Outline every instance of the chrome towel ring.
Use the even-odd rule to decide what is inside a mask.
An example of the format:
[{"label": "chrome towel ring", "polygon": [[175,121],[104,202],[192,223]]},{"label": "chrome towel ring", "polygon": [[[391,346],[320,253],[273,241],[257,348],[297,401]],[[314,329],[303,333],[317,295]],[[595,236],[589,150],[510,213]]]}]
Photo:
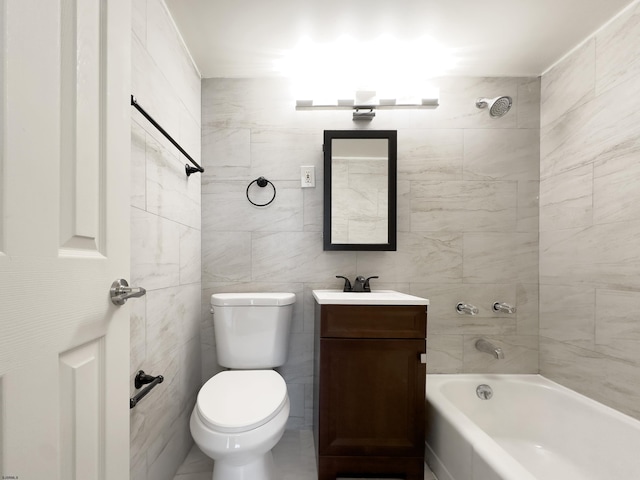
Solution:
[{"label": "chrome towel ring", "polygon": [[[246,193],[247,198],[250,203],[254,205],[259,207],[263,207],[268,205],[273,202],[276,197],[276,187],[272,182],[261,176],[253,181],[247,186]],[[260,204],[253,202],[249,196],[249,188],[256,182],[258,186],[262,188],[266,187],[268,183],[273,189],[273,195],[271,199],[267,202],[263,204]]]}]

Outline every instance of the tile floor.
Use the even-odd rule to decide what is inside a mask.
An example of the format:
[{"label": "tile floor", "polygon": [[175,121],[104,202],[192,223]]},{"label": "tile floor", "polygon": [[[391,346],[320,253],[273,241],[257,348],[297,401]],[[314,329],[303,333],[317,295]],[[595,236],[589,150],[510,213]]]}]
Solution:
[{"label": "tile floor", "polygon": [[[316,480],[317,476],[313,436],[312,432],[308,430],[288,430],[273,451],[278,480]],[[213,461],[204,455],[195,444],[176,474],[173,480],[211,480]],[[425,480],[437,480],[425,464]]]}]

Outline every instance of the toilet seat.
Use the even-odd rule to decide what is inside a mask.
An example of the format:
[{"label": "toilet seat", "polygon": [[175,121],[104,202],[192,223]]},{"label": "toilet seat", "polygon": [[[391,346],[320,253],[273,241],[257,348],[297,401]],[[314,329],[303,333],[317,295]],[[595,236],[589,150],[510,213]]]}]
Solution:
[{"label": "toilet seat", "polygon": [[287,397],[287,390],[285,381],[278,373],[272,370],[237,370],[220,372],[205,383],[198,394],[196,405],[196,410],[202,422],[210,428],[220,432],[229,433],[237,433],[251,430],[265,424],[279,413],[286,403]]}]

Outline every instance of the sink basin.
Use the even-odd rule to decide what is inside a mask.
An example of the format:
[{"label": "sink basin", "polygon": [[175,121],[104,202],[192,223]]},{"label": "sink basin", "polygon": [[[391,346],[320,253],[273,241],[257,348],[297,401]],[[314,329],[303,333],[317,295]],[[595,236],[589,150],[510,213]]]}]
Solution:
[{"label": "sink basin", "polygon": [[322,305],[334,304],[353,305],[429,305],[429,300],[427,299],[391,290],[373,290],[370,292],[344,292],[340,290],[313,290],[313,295],[317,302]]}]

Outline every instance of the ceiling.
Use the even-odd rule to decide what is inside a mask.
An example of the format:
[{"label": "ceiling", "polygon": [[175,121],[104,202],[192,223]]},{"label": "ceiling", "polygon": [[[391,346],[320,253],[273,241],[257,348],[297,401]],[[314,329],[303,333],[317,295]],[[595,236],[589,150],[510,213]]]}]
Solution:
[{"label": "ceiling", "polygon": [[[279,75],[273,64],[306,37],[315,43],[330,43],[345,34],[360,42],[373,41],[385,33],[401,41],[407,41],[426,35],[453,52],[457,62],[446,74],[477,76],[538,76],[632,2],[627,0],[275,0],[165,0],[168,7],[203,77],[265,77]],[[429,62],[428,58],[417,57],[414,62]]]}]

